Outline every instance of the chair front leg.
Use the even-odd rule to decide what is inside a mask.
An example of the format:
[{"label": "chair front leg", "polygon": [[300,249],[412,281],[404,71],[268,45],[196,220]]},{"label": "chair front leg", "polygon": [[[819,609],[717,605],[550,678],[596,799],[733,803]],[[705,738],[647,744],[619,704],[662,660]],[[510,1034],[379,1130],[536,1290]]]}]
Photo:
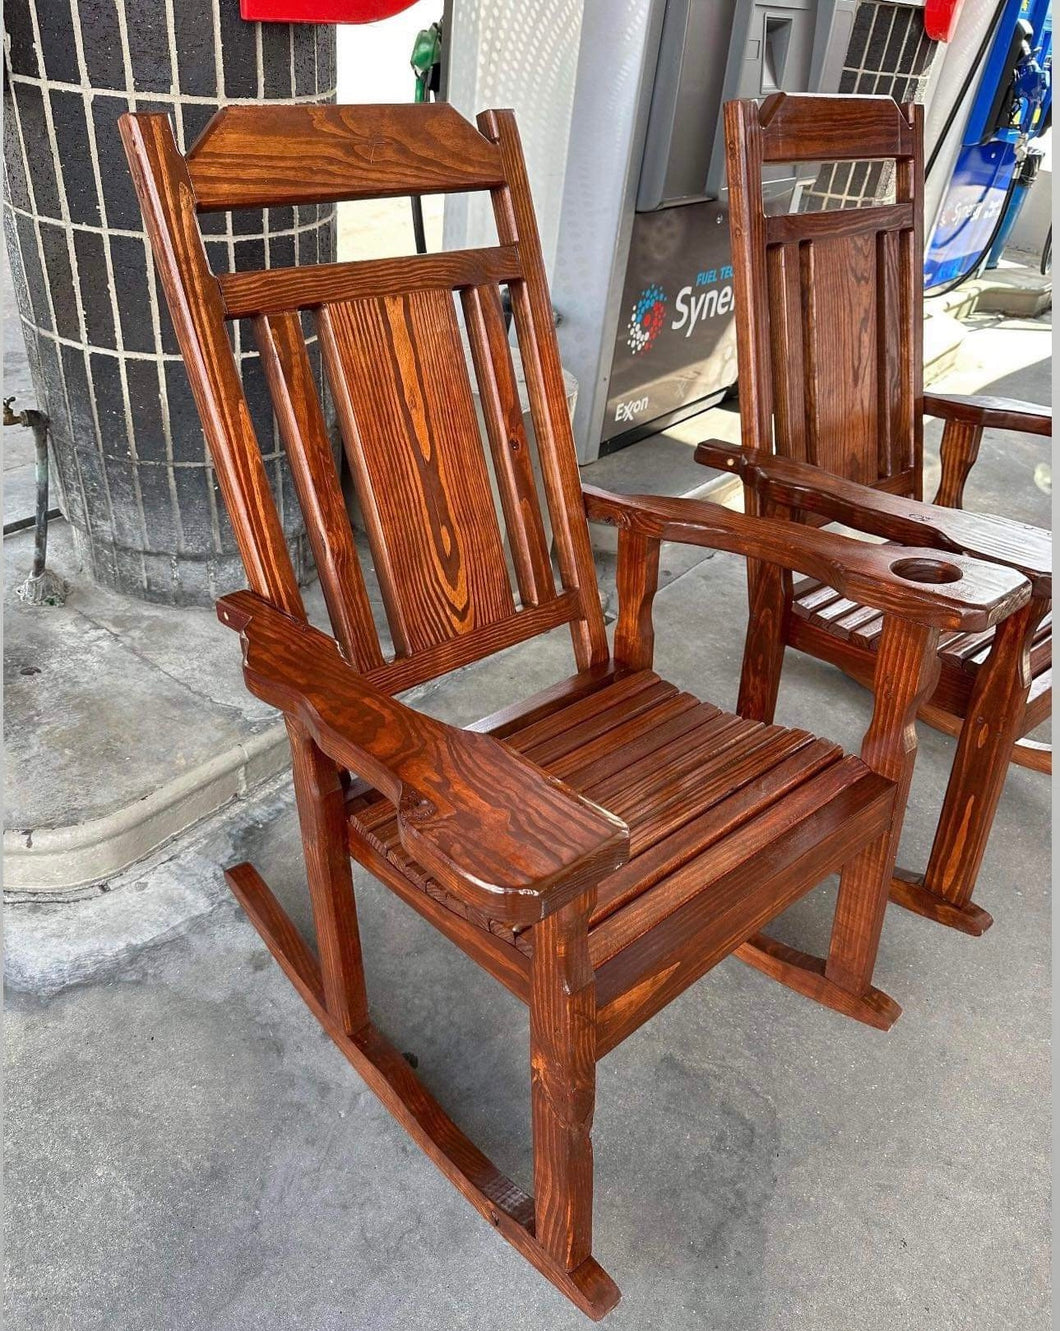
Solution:
[{"label": "chair front leg", "polygon": [[348,845],[344,792],[338,766],[324,754],[296,721],[286,720],[292,755],[293,779],[317,941],[326,1009],[347,1034],[356,1034],[368,1022],[368,1009]]},{"label": "chair front leg", "polygon": [[889,618],[884,621],[874,678],[874,711],[860,751],[865,764],[892,782],[895,788],[893,811],[889,829],[848,863],[842,871],[825,976],[839,986],[857,995],[869,992],[899,839],[901,833],[917,749],[916,717],[919,706],[935,690],[940,670],[937,629]]},{"label": "chair front leg", "polygon": [[595,981],[588,948],[588,923],[596,898],[595,887],[533,927],[530,989],[531,1082],[536,1241],[561,1268],[572,1272],[590,1256],[592,1237],[593,1172],[591,1129],[595,1103],[596,1033]]},{"label": "chair front leg", "polygon": [[922,875],[903,873],[895,879],[891,897],[913,911],[977,937],[992,925],[992,917],[971,900],[1006,777],[1014,743],[1018,738],[1031,685],[1030,650],[1036,629],[1050,602],[1045,598],[1035,598],[997,626],[990,654],[979,669],[959,738],[939,822],[926,872]]}]

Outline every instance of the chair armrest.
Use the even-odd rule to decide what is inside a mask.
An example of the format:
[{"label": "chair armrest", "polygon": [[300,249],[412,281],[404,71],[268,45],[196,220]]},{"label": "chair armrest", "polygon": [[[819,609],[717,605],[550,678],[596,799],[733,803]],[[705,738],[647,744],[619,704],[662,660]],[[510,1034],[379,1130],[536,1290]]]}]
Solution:
[{"label": "chair armrest", "polygon": [[992,515],[973,514],[894,495],[840,477],[811,465],[709,440],[696,448],[696,459],[714,467],[734,472],[759,495],[789,508],[797,508],[901,544],[925,546],[1012,568],[1031,581],[1035,596],[1051,598],[1051,533],[1035,527]]},{"label": "chair armrest", "polygon": [[924,395],[923,404],[924,413],[938,418],[991,428],[1016,430],[1038,435],[1050,436],[1052,432],[1052,415],[1050,407],[1001,397],[936,394]]},{"label": "chair armrest", "polygon": [[246,590],[219,600],[218,617],[241,634],[245,680],[249,691],[303,725],[320,749],[338,764],[364,777],[395,805],[402,847],[446,887],[466,902],[509,924],[529,925],[545,917],[625,862],[630,848],[627,826],[495,739],[446,724],[418,712],[371,685],[341,655],[333,638],[287,615]]},{"label": "chair armrest", "polygon": [[639,495],[617,495],[583,486],[586,509],[590,520],[605,522],[651,538],[726,550],[818,578],[842,595],[896,617],[944,630],[983,631],[1026,603],[1031,593],[1027,580],[1014,570],[947,554],[943,559],[935,550],[880,546],[793,522],[751,517],[706,501]]}]

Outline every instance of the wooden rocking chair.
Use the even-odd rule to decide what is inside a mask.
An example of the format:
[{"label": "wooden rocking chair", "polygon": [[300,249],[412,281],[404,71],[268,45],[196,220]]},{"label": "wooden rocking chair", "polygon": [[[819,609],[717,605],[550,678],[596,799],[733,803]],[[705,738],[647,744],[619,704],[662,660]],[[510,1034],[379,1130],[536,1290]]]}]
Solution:
[{"label": "wooden rocking chair", "polygon": [[[334,1042],[421,1148],[492,1225],[586,1314],[601,1318],[620,1294],[591,1253],[595,1063],[710,968],[732,953],[822,1004],[885,1029],[900,1009],[870,983],[914,755],[913,716],[935,682],[939,630],[982,631],[1026,602],[1030,589],[1018,573],[922,551],[879,550],[835,535],[732,513],[709,504],[581,491],[537,230],[512,112],[483,112],[476,128],[445,104],[401,107],[233,106],[220,111],[185,158],[164,115],[124,115],[120,126],[188,372],[251,588],[220,600],[219,618],[241,634],[248,689],[286,714],[319,961],[249,863],[228,870],[228,882],[280,965]],[[350,866],[351,855],[530,1007],[534,1197],[503,1176],[445,1113],[369,1018]],[[205,256],[196,214],[216,210],[475,189],[491,191],[500,244],[491,248],[311,267],[213,275]],[[884,612],[880,690],[860,757],[763,717],[780,663],[778,622],[789,568],[823,579]],[[653,674],[651,613],[662,539],[718,547],[766,561],[746,650],[739,714],[729,715]],[[566,623],[571,628],[575,674],[464,731],[397,702],[395,693]],[[251,319],[332,619],[334,638],[307,624],[228,339],[226,320]],[[303,336],[301,311],[312,310],[382,593],[395,652],[386,659],[375,629]],[[842,874],[827,960],[801,954],[758,932],[788,905],[833,871]],[[557,588],[513,376],[498,284],[511,292],[559,567]],[[605,635],[586,517],[618,526],[621,610],[612,655]],[[513,594],[455,311],[454,291],[464,312],[517,586]]]},{"label": "wooden rocking chair", "polygon": [[[963,493],[985,426],[1051,435],[1050,409],[1002,399],[923,394],[922,108],[883,97],[780,95],[762,101],[734,101],[724,108],[734,263],[743,448],[710,441],[697,448],[698,461],[742,475],[748,512],[835,522],[878,537],[963,553],[1018,569],[1031,581],[1034,598],[999,630],[948,632],[940,642],[941,674],[919,717],[960,740],[926,871],[895,870],[890,898],[917,913],[975,936],[985,932],[993,918],[971,899],[1010,762],[1051,772],[1051,747],[1025,738],[1051,711],[1051,535],[1021,522],[961,512]],[[792,587],[783,612],[785,641],[871,685],[884,626],[880,614],[827,579],[809,578]],[[895,203],[888,205],[766,216],[760,182],[764,161],[894,161]],[[923,501],[923,414],[944,418],[939,488],[931,504]]]}]

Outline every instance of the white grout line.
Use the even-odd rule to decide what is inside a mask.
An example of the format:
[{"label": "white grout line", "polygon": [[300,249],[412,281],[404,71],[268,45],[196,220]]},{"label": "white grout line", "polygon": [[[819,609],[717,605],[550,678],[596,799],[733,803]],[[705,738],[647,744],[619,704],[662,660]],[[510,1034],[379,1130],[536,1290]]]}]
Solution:
[{"label": "white grout line", "polygon": [[[94,93],[103,95],[122,96],[152,103],[166,103],[213,106],[222,105],[260,105],[257,97],[230,97],[225,95],[215,96],[154,92],[137,94],[128,89],[97,87],[18,73],[8,72],[9,82],[32,84],[44,89],[89,94]],[[296,95],[278,100],[286,104],[316,104],[328,96],[335,94],[336,88],[313,93]],[[215,24],[215,36],[219,31],[219,18]],[[223,78],[219,78],[219,89],[223,89]],[[293,40],[291,65],[293,73]]]},{"label": "white grout line", "polygon": [[[139,239],[145,234],[142,230],[107,226],[72,221],[65,223],[59,219],[37,214],[17,206],[8,199],[5,204],[13,213],[56,226],[66,226],[75,231],[85,231],[99,234]],[[268,231],[240,233],[239,239],[244,240],[266,239],[273,236],[278,237],[289,235],[295,236],[322,224],[318,222],[312,222],[287,228],[274,229],[270,227]],[[208,233],[204,238],[208,246],[213,238]]]},{"label": "white grout line", "polygon": [[[89,392],[89,403],[100,461],[100,472],[110,518],[109,530],[112,558],[115,532],[115,516],[108,475],[103,461],[102,438],[97,399],[88,347],[87,327],[82,296],[77,257],[72,234],[67,225],[62,231],[67,245],[79,329],[81,334],[81,349]],[[49,94],[45,91],[42,95],[45,128],[54,171],[61,217],[64,223],[69,224],[70,215],[61,160]],[[38,52],[43,50],[37,10],[35,0],[31,0],[29,10],[35,42]],[[56,327],[56,343],[60,341]],[[71,416],[71,431],[75,428]]]},{"label": "white grout line", "polygon": [[[45,295],[52,324],[53,336],[58,339],[54,302],[48,274],[41,230],[34,217],[29,215],[37,248]],[[18,98],[11,97],[8,108],[13,117],[21,155],[23,172],[30,203],[36,208],[36,197],[22,130]],[[75,449],[71,449],[81,497],[82,515],[89,537],[93,535],[93,524],[79,458]],[[57,370],[66,407],[67,422],[73,432],[73,420],[64,366],[57,345],[56,350]],[[12,228],[17,239],[20,260],[29,294],[29,278],[22,255],[21,240],[17,226],[12,221]],[[42,368],[41,372],[42,384],[46,379]],[[45,409],[47,402],[41,402],[40,406]],[[9,36],[5,41],[5,46],[9,46]],[[29,305],[32,312],[32,297]],[[5,206],[11,207],[6,199]],[[5,74],[11,72],[6,67]]]}]

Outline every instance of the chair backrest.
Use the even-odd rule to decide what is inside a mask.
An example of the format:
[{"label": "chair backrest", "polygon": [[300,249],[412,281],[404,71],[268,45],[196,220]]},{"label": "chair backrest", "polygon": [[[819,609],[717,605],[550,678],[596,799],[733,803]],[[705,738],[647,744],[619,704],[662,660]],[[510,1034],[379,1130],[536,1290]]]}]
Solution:
[{"label": "chair backrest", "polygon": [[[579,669],[608,660],[608,652],[538,234],[514,117],[510,111],[484,111],[476,128],[445,103],[396,106],[230,106],[217,113],[186,157],[180,156],[166,115],[123,115],[121,129],[150,237],[220,485],[252,589],[291,615],[305,615],[225,323],[250,319],[336,637],[349,660],[381,687],[397,691],[569,622]],[[206,212],[489,189],[500,244],[486,248],[405,257],[215,274],[207,261],[197,215]],[[341,489],[302,322],[314,322],[395,650],[390,660],[383,654]],[[556,585],[503,315],[500,285],[509,287],[561,582]],[[455,304],[459,298],[469,339],[491,459],[481,438]],[[514,598],[490,473],[498,490],[518,592]]]},{"label": "chair backrest", "polygon": [[[793,95],[778,93],[761,102],[731,101],[724,108],[736,300],[740,403],[745,444],[822,467],[848,479],[919,498],[922,492],[923,311],[922,258],[922,108],[883,97]],[[871,162],[894,161],[893,204],[767,216],[761,185],[763,165],[772,162]]]}]

